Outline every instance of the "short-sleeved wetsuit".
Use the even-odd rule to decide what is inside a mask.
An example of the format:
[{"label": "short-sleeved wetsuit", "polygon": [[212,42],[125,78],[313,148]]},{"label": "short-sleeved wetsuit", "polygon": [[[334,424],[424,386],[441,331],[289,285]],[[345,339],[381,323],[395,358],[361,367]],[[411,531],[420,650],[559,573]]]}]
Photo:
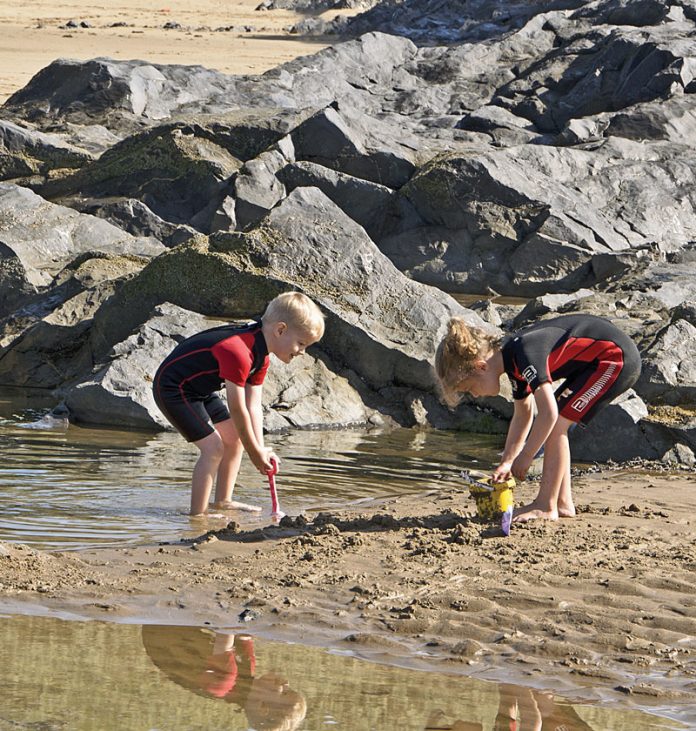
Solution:
[{"label": "short-sleeved wetsuit", "polygon": [[586,424],[607,404],[634,384],[640,375],[641,361],[637,347],[629,337],[609,321],[596,316],[577,314],[545,320],[523,329],[504,339],[501,345],[505,372],[512,382],[514,400],[524,399],[542,384],[564,379],[555,393],[560,415],[576,423]]},{"label": "short-sleeved wetsuit", "polygon": [[225,380],[240,386],[263,384],[269,364],[267,345],[261,329],[261,321],[255,321],[247,325],[226,325],[206,330],[188,338],[175,347],[159,367],[154,378],[153,391],[156,403],[165,416],[188,441],[195,442],[214,432],[214,424],[230,418],[229,411],[217,392],[222,388]]}]

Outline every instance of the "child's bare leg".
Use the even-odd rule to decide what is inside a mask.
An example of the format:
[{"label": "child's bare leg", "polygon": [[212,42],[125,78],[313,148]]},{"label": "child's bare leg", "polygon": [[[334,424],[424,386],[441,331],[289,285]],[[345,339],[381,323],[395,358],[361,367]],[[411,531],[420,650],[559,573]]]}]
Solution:
[{"label": "child's bare leg", "polygon": [[260,511],[260,507],[237,501],[232,500],[233,493],[243,454],[243,446],[232,420],[230,419],[215,425],[224,445],[224,453],[217,472],[214,507],[218,509],[235,509],[251,511]]},{"label": "child's bare leg", "polygon": [[564,480],[568,479],[567,497],[570,497],[570,452],[567,432],[571,422],[563,417],[559,417],[545,444],[543,467],[539,491],[533,502],[515,510],[514,522],[524,522],[535,519],[543,519],[556,520],[559,516],[559,500]]},{"label": "child's bare leg", "polygon": [[571,490],[571,473],[570,468],[571,464],[570,455],[567,463],[567,469],[563,477],[557,501],[559,518],[574,517],[576,512]]},{"label": "child's bare leg", "polygon": [[214,480],[224,452],[224,446],[219,434],[215,432],[194,443],[200,452],[200,454],[193,471],[190,514],[199,515],[206,512]]}]

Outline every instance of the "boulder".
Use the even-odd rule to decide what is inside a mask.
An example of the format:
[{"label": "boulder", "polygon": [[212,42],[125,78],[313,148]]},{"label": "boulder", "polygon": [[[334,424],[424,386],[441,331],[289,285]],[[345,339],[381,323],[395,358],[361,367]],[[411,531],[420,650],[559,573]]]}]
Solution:
[{"label": "boulder", "polygon": [[[631,242],[577,190],[562,183],[562,160],[558,151],[544,155],[547,169],[537,164],[529,165],[515,152],[503,151],[439,157],[422,168],[399,193],[407,198],[425,222],[445,236],[443,250],[433,249],[433,257],[446,263],[443,272],[445,277],[452,277],[454,272],[459,274],[458,291],[483,292],[486,286],[502,294],[533,296],[550,292],[570,292],[580,287],[597,284],[591,262],[594,255],[630,249]],[[393,248],[402,232],[396,232],[379,244]],[[422,241],[426,232],[417,230]]]},{"label": "boulder", "polygon": [[153,256],[165,249],[156,239],[133,237],[105,221],[48,202],[28,189],[5,183],[0,184],[0,317],[6,316],[29,296],[48,286],[53,278],[65,265],[79,254],[91,251],[109,254],[132,254],[138,256]]},{"label": "boulder", "polygon": [[[288,160],[279,150],[268,150],[252,160],[246,161],[235,177],[232,186],[231,197],[235,199],[234,218],[236,227],[243,230],[258,223],[285,195],[285,188],[281,181],[276,177],[276,173],[287,164]],[[225,230],[220,225],[215,230]]]},{"label": "boulder", "polygon": [[640,380],[636,387],[644,398],[653,403],[662,403],[674,406],[680,406],[688,404],[696,404],[696,361],[694,357],[696,350],[696,326],[686,320],[678,319],[669,324],[659,335],[653,344],[643,355],[643,368]]},{"label": "boulder", "polygon": [[297,188],[262,220],[259,226],[246,233],[215,233],[208,241],[201,236],[156,258],[135,277],[124,282],[96,313],[86,350],[92,363],[109,363],[111,348],[124,341],[143,324],[143,315],[165,301],[202,314],[235,318],[260,315],[270,299],[280,292],[298,288],[318,302],[327,315],[327,330],[320,347],[335,374],[354,372],[353,385],[362,384],[361,398],[373,401],[374,408],[414,423],[414,415],[399,404],[390,404],[379,392],[395,385],[432,395],[434,388],[431,360],[447,319],[457,313],[485,330],[491,327],[445,294],[407,279],[388,261],[362,229],[316,188]]},{"label": "boulder", "polygon": [[[341,113],[329,106],[308,119],[296,128],[291,135],[297,159],[311,162],[391,188],[399,188],[407,182],[415,170],[415,157],[414,150],[397,141],[386,142],[384,134],[379,140],[371,127],[382,126],[378,121],[353,112],[345,119],[346,112]],[[401,135],[392,139],[399,140]]]},{"label": "boulder", "polygon": [[48,288],[26,299],[24,305],[9,316],[0,320],[0,384],[5,386],[54,389],[82,373],[91,371],[93,361],[84,347],[94,315],[104,300],[113,294],[118,282],[137,273],[147,262],[147,258],[88,253],[79,256],[58,274]]},{"label": "boulder", "polygon": [[241,162],[223,147],[197,131],[195,125],[187,128],[176,126],[159,127],[127,138],[108,150],[97,160],[72,175],[51,181],[41,188],[41,194],[50,199],[78,194],[95,198],[114,197],[138,198],[159,217],[176,224],[186,224],[213,200],[221,199],[227,180],[241,167]]},{"label": "boulder", "polygon": [[300,187],[314,187],[320,190],[349,216],[352,220],[361,225],[374,240],[382,229],[385,213],[391,208],[394,191],[384,186],[330,169],[314,163],[303,161],[287,164],[277,172],[277,177],[284,185],[288,192]]},{"label": "boulder", "polygon": [[590,462],[625,461],[639,457],[647,459],[662,459],[673,445],[673,440],[653,428],[646,420],[648,413],[647,406],[634,391],[629,390],[598,414],[586,428],[580,427],[573,429],[569,434],[571,451],[574,460]]},{"label": "boulder", "polygon": [[60,136],[46,134],[6,121],[0,121],[0,180],[6,180],[39,174],[44,175],[50,170],[58,168],[79,168],[93,157],[86,151],[66,143]]},{"label": "boulder", "polygon": [[172,247],[191,239],[198,232],[193,228],[185,224],[177,224],[164,220],[156,214],[141,201],[131,198],[84,198],[79,195],[73,198],[61,199],[61,204],[77,210],[103,219],[132,235],[138,237],[146,237],[156,239],[168,247]]}]

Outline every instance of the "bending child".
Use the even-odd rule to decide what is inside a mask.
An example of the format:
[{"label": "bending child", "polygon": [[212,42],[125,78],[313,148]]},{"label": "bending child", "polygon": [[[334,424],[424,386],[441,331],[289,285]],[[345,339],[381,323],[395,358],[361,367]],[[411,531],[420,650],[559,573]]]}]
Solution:
[{"label": "bending child", "polygon": [[[265,447],[262,424],[262,386],[269,364],[269,352],[287,364],[321,338],[324,331],[324,318],[317,305],[302,293],[288,292],[275,297],[268,305],[261,319],[242,326],[226,325],[203,331],[184,340],[161,362],[154,379],[153,390],[156,403],[169,422],[201,452],[192,474],[191,515],[206,513],[212,488],[215,482],[215,508],[259,509],[231,500],[244,449],[256,468],[265,476],[272,468],[272,460],[278,460],[270,448]],[[225,385],[227,406],[217,393]]]},{"label": "bending child", "polygon": [[[500,388],[499,378],[505,373],[512,383],[514,407],[501,462],[493,472],[493,482],[503,481],[512,476],[523,481],[536,454],[544,447],[543,467],[539,491],[533,502],[516,510],[513,520],[522,522],[537,518],[555,519],[576,515],[571,490],[570,457],[568,430],[574,424],[585,425],[605,406],[635,383],[640,373],[641,365],[639,352],[631,339],[609,321],[595,316],[579,314],[544,320],[500,340],[479,329],[468,326],[462,318],[451,318],[446,334],[437,350],[435,368],[445,401],[454,406],[464,392],[477,397],[498,395]],[[552,381],[563,380],[554,392]],[[538,413],[534,419],[533,401]]]}]

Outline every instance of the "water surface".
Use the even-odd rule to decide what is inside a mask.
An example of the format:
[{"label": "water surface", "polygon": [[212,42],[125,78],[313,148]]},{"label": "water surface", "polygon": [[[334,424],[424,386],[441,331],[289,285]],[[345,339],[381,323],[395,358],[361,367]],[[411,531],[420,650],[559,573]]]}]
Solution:
[{"label": "water surface", "polygon": [[262,640],[227,629],[150,625],[128,625],[72,621],[32,616],[0,617],[0,663],[3,669],[0,730],[32,729],[70,731],[212,731],[219,730],[350,731],[533,731],[553,729],[567,731],[654,731],[687,727],[644,711],[617,709],[609,704],[572,703],[547,693],[510,684],[498,684],[440,673],[415,671],[381,665],[317,648]]},{"label": "water surface", "polygon": [[[0,540],[25,543],[37,548],[70,550],[87,547],[143,543],[199,535],[204,527],[220,527],[226,520],[214,518],[205,526],[187,516],[191,475],[198,451],[175,433],[144,433],[48,424],[45,416],[55,402],[45,396],[15,392],[0,393]],[[493,466],[503,437],[446,432],[399,429],[387,432],[343,431],[309,431],[267,436],[267,444],[274,447],[283,462],[277,482],[281,508],[289,515],[315,509],[340,507],[358,501],[459,485],[458,472],[464,468]],[[264,507],[262,516],[235,512],[226,515],[249,527],[269,521],[270,501],[267,484],[245,457],[234,498]]]}]

